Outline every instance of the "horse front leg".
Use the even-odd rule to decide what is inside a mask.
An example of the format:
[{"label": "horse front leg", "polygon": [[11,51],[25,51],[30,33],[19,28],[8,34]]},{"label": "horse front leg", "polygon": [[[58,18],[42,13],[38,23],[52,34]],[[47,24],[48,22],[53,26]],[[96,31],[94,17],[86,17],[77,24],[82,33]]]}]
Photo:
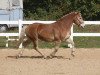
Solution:
[{"label": "horse front leg", "polygon": [[74,46],[75,45],[73,40],[70,38],[69,38],[65,41],[69,43],[67,44],[71,44],[71,50],[72,48],[71,52],[71,54],[74,58],[75,55],[75,51]]},{"label": "horse front leg", "polygon": [[57,41],[55,43],[55,47],[54,51],[46,58],[53,58],[57,52],[59,48],[61,42]]}]

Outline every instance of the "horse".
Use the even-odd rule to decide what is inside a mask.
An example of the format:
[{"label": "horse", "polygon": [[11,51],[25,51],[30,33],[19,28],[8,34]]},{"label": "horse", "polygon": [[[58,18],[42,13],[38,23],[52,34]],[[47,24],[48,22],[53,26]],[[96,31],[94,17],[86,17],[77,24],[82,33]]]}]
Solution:
[{"label": "horse", "polygon": [[[19,38],[19,43],[17,44],[17,48],[22,42],[24,47],[25,47],[32,42],[33,43],[33,47],[39,54],[45,58],[45,56],[39,51],[38,44],[38,40],[40,40],[48,42],[54,42],[55,44],[54,51],[47,57],[52,58],[53,58],[58,50],[60,45],[62,41],[66,41],[70,43],[71,45],[72,43],[72,49],[71,54],[74,58],[75,55],[74,54],[75,50],[74,49],[74,44],[73,40],[70,39],[71,33],[71,28],[73,24],[74,22],[74,24],[79,26],[80,27],[84,28],[85,24],[84,25],[84,21],[82,17],[80,12],[72,12],[70,13],[65,15],[59,19],[55,22],[50,24],[36,23],[31,24],[23,27]],[[22,54],[24,52],[22,51],[24,50],[21,50],[18,55],[19,58]],[[24,40],[25,38],[25,34],[27,38],[26,39],[27,40]]]}]

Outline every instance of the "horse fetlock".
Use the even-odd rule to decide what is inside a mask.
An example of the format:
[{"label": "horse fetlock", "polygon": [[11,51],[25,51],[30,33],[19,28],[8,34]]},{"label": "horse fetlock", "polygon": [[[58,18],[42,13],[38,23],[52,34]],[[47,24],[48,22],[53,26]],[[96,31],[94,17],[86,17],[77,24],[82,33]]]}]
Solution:
[{"label": "horse fetlock", "polygon": [[16,59],[20,58],[21,56],[19,53],[17,56],[16,54]]},{"label": "horse fetlock", "polygon": [[21,57],[23,53],[23,50],[19,52],[16,56],[17,59]]},{"label": "horse fetlock", "polygon": [[41,56],[45,59],[47,59],[47,56]]},{"label": "horse fetlock", "polygon": [[75,57],[75,51],[72,51],[71,53],[72,57]]},{"label": "horse fetlock", "polygon": [[52,55],[50,55],[45,58],[50,59],[51,59],[55,56]]}]

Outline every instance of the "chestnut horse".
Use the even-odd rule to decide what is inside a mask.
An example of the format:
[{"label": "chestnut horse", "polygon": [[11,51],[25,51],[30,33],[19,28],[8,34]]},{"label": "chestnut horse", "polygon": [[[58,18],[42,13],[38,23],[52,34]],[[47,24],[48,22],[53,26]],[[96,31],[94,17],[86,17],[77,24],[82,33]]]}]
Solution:
[{"label": "chestnut horse", "polygon": [[[55,44],[55,50],[51,53],[49,57],[52,58],[58,50],[60,45],[62,41],[66,41],[66,40],[70,43],[72,44],[73,48],[74,48],[74,43],[70,38],[71,32],[71,28],[73,24],[74,23],[80,27],[84,27],[85,26],[84,21],[81,15],[81,13],[77,12],[72,12],[68,14],[59,19],[55,22],[50,24],[34,23],[26,26],[24,27],[23,28],[20,36],[18,45],[16,46],[19,46],[22,42],[24,47],[25,46],[31,42],[33,43],[33,46],[36,51],[44,57],[44,55],[39,51],[38,46],[38,39],[49,42],[54,42]],[[74,49],[73,50],[72,48],[71,55],[74,56]],[[27,38],[24,42],[24,37],[26,35]],[[21,51],[18,56],[20,57],[20,55],[21,55],[23,51]]]}]

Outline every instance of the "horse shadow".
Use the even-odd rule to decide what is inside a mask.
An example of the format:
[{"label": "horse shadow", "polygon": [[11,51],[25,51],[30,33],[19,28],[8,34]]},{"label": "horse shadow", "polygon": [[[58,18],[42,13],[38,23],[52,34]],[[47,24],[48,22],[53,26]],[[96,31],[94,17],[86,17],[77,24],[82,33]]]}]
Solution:
[{"label": "horse shadow", "polygon": [[7,58],[11,58],[15,59],[24,58],[37,59],[51,59],[55,58],[58,59],[68,59],[70,58],[66,58],[62,56],[54,56],[51,58],[47,58],[49,57],[45,58],[42,56],[20,56],[19,58],[16,56],[7,56]]},{"label": "horse shadow", "polygon": [[20,58],[29,58],[33,59],[31,58],[36,59],[40,59],[41,58],[42,59],[44,57],[40,56],[19,56],[21,57],[13,56],[7,56],[7,58],[19,59]]}]

